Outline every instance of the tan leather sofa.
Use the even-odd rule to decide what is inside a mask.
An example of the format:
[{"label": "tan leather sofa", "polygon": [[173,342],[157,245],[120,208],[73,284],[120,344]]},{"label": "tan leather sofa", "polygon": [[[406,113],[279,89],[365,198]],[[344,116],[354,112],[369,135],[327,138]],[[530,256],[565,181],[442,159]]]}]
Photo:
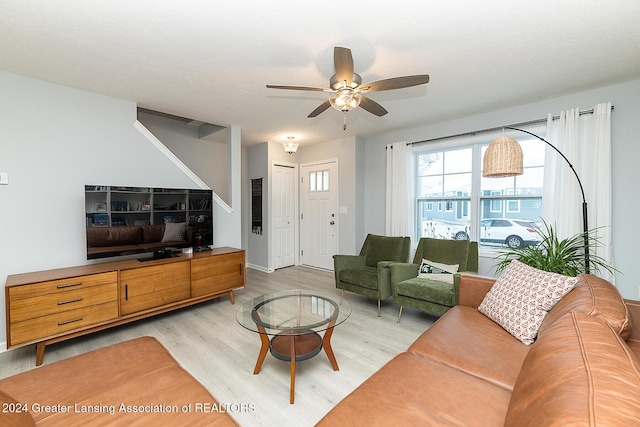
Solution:
[{"label": "tan leather sofa", "polygon": [[319,426],[403,426],[436,426],[447,425],[470,426],[492,426],[637,425],[640,419],[640,304],[624,300],[612,284],[595,276],[581,275],[575,288],[550,310],[540,328],[536,342],[527,347],[478,311],[477,307],[496,279],[462,274],[460,282],[460,302],[437,321],[404,352],[394,358],[344,399],[319,422]]},{"label": "tan leather sofa", "polygon": [[175,361],[166,349],[155,338],[143,337],[107,347],[57,362],[0,380],[0,402],[4,410],[0,414],[0,426],[93,426],[97,425],[124,426],[176,426],[180,425],[199,426],[238,426],[225,407],[219,404],[207,390]]}]

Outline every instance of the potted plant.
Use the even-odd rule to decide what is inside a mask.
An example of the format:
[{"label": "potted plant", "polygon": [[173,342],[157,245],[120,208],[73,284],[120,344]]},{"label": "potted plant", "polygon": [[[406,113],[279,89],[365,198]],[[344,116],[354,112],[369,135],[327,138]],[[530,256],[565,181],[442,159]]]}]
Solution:
[{"label": "potted plant", "polygon": [[[561,240],[558,236],[553,227],[543,220],[544,227],[535,231],[542,237],[540,243],[518,248],[507,248],[499,250],[496,259],[502,259],[496,266],[496,272],[501,273],[514,258],[537,269],[561,274],[574,277],[581,273],[587,272],[584,253],[586,249],[601,246],[600,242],[595,235],[596,228]],[[602,268],[612,273],[616,270],[601,257],[589,252],[589,274],[598,273]]]}]

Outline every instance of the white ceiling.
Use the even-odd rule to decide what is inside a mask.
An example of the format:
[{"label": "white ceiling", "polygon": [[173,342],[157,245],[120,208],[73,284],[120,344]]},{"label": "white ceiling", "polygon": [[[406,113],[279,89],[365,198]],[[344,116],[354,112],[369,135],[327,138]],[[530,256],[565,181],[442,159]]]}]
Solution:
[{"label": "white ceiling", "polygon": [[[614,83],[640,78],[640,2],[636,0],[551,0],[527,1],[493,0],[340,1],[162,0],[1,0],[0,5],[0,69],[137,102],[138,106],[224,126],[241,125],[243,144],[286,140],[285,135],[296,135],[303,145],[350,135],[366,136],[404,127],[426,124],[516,105]],[[333,46],[351,47],[357,72],[367,82],[396,76],[427,73],[432,77],[428,85],[370,94],[390,112],[385,117],[376,117],[359,108],[347,114],[348,130],[342,131],[343,114],[331,108],[312,120],[306,116],[329,97],[326,93],[266,89],[266,83],[328,87],[328,78],[333,74]]]}]

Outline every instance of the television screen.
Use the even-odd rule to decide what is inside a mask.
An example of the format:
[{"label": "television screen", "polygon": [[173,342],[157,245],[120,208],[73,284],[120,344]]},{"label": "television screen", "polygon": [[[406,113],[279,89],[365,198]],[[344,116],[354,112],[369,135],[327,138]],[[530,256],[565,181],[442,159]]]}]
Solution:
[{"label": "television screen", "polygon": [[151,253],[158,257],[172,256],[176,249],[192,247],[196,250],[208,249],[213,243],[213,195],[212,190],[90,185],[85,185],[86,249],[88,259]]}]

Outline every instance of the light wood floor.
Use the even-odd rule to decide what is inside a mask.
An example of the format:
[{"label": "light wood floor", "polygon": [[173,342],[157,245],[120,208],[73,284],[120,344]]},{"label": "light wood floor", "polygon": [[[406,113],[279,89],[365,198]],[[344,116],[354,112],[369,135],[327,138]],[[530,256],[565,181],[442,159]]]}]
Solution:
[{"label": "light wood floor", "polygon": [[[295,404],[289,404],[289,364],[268,355],[259,374],[252,375],[260,346],[259,336],[241,327],[235,320],[236,309],[244,302],[262,294],[284,289],[317,289],[340,294],[335,288],[333,273],[304,267],[288,267],[269,274],[247,268],[247,288],[235,292],[236,305],[231,305],[227,297],[47,347],[44,364],[50,363],[115,343],[145,335],[154,336],[167,348],[183,367],[202,383],[221,403],[238,404],[252,404],[254,411],[231,413],[241,426],[312,426],[338,402],[393,357],[404,350],[434,322],[435,318],[415,310],[404,308],[401,323],[396,323],[398,308],[390,298],[383,302],[381,318],[377,318],[377,306],[375,300],[346,292],[345,297],[352,305],[352,313],[349,319],[334,330],[332,345],[340,370],[334,372],[324,352],[309,360],[296,364]],[[0,354],[0,378],[35,368],[35,350],[33,345]]]}]

